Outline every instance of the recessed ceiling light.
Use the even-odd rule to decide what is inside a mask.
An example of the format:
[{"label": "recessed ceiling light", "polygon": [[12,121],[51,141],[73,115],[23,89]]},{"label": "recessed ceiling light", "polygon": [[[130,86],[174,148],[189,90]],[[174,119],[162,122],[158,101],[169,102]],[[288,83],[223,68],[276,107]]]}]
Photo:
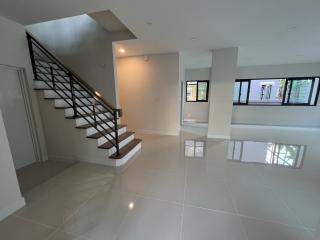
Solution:
[{"label": "recessed ceiling light", "polygon": [[121,53],[125,53],[127,51],[123,48],[120,48],[119,51]]},{"label": "recessed ceiling light", "polygon": [[131,211],[134,207],[134,202],[130,202],[128,206]]}]

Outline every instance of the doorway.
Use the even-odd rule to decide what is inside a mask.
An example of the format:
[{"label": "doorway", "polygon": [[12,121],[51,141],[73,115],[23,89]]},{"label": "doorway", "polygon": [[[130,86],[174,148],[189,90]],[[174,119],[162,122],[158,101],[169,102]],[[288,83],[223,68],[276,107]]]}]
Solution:
[{"label": "doorway", "polygon": [[36,152],[37,147],[35,141],[35,137],[33,132],[32,117],[29,111],[28,112],[27,97],[25,92],[25,86],[22,85],[24,73],[23,70],[13,67],[4,66],[0,65],[0,107],[2,111],[5,126],[12,155],[14,161],[14,165],[16,170],[31,164],[37,161],[40,161],[39,156]]}]

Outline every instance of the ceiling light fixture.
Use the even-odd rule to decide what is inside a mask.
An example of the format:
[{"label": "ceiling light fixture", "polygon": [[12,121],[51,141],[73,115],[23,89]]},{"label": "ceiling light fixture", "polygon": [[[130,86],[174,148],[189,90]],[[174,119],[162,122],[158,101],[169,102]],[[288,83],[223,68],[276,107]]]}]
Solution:
[{"label": "ceiling light fixture", "polygon": [[120,48],[119,51],[121,53],[125,53],[126,52],[124,48]]},{"label": "ceiling light fixture", "polygon": [[131,211],[134,207],[134,202],[130,202],[128,206]]}]

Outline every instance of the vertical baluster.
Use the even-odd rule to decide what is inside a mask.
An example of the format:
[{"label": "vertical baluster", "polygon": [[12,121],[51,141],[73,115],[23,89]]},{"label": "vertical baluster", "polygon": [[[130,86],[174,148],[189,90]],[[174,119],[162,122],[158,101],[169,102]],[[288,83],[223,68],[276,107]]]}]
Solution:
[{"label": "vertical baluster", "polygon": [[94,122],[95,127],[97,127],[96,112],[96,100],[95,98],[94,98],[93,102],[94,100],[93,104],[93,108]]},{"label": "vertical baluster", "polygon": [[117,121],[118,117],[118,113],[119,112],[115,111],[113,113],[114,117],[113,115],[114,119],[114,127],[115,133],[116,149],[116,153],[118,157],[120,155],[119,148],[118,130],[118,126]]},{"label": "vertical baluster", "polygon": [[50,66],[50,70],[51,78],[53,89],[55,89],[55,84],[54,75],[53,68],[54,67]]},{"label": "vertical baluster", "polygon": [[72,102],[74,115],[74,118],[76,118],[78,114],[77,109],[76,102],[76,98],[74,86],[72,73],[70,71],[69,73],[68,76],[69,74],[70,85],[70,89]]},{"label": "vertical baluster", "polygon": [[35,80],[38,80],[38,76],[37,74],[35,61],[33,49],[33,45],[31,36],[28,33],[27,35],[28,45],[31,61],[33,71]]}]

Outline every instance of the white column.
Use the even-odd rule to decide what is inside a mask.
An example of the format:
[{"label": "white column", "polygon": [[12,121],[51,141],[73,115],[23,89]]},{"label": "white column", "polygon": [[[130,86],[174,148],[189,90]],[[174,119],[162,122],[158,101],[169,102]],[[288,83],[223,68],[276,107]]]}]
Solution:
[{"label": "white column", "polygon": [[228,139],[230,138],[232,113],[233,104],[232,100],[233,96],[234,82],[236,78],[237,72],[237,66],[238,48],[237,47],[233,48],[228,48],[213,50],[213,57],[211,77],[210,96],[209,120],[208,125],[208,138],[217,138]]}]

